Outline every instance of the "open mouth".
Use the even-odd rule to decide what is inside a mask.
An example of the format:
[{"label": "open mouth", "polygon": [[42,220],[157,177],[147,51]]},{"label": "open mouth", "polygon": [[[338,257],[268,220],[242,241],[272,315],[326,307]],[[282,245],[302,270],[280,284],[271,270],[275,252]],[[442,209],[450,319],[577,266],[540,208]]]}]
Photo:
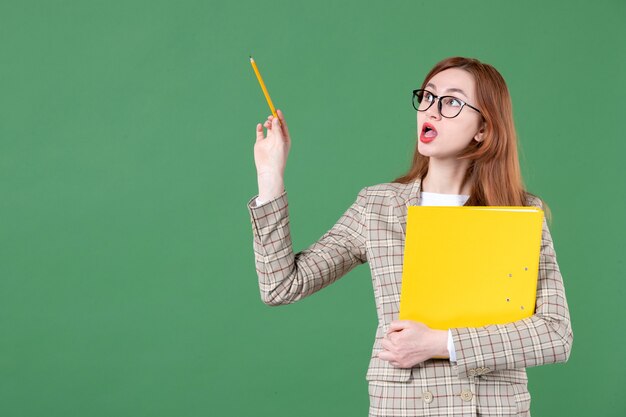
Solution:
[{"label": "open mouth", "polygon": [[425,123],[422,128],[421,139],[425,139],[428,141],[433,140],[438,134],[438,133],[435,128],[431,124],[427,123]]},{"label": "open mouth", "polygon": [[422,128],[422,133],[425,137],[430,138],[434,138],[436,135],[437,137],[437,132],[433,126],[426,123]]}]

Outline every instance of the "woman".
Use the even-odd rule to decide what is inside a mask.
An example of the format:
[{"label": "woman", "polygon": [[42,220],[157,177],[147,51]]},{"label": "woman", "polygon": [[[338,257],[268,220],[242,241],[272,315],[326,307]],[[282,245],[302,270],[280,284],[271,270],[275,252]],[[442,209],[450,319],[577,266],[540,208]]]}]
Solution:
[{"label": "woman", "polygon": [[471,328],[453,328],[446,331],[431,329],[422,323],[398,319],[407,207],[412,205],[527,206],[534,205],[549,210],[539,198],[525,191],[520,172],[510,96],[505,82],[496,69],[475,59],[452,57],[439,62],[427,75],[420,89],[414,91],[413,104],[417,111],[417,141],[411,168],[407,174],[391,182],[363,188],[352,205],[331,229],[308,248],[294,255],[290,237],[287,196],[284,189],[283,174],[291,141],[284,114],[278,109],[278,120],[270,116],[263,126],[257,125],[254,153],[258,176],[259,194],[247,203],[253,226],[256,265],[262,299],[269,306],[293,303],[327,286],[361,263],[368,262],[372,273],[379,323],[367,375],[370,398],[370,416],[438,415],[461,416],[490,415],[530,416],[530,399],[525,368],[564,361],[569,358],[573,337],[562,279],[548,226],[544,218],[535,313],[531,317],[508,324]]}]

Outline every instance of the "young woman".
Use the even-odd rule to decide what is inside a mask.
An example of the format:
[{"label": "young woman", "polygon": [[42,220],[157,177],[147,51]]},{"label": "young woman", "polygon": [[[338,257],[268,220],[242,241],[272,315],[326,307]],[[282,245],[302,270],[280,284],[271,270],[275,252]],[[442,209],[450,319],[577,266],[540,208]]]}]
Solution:
[{"label": "young woman", "polygon": [[422,416],[530,415],[530,399],[525,368],[569,360],[573,338],[565,292],[548,225],[544,218],[535,313],[531,317],[507,324],[472,328],[453,328],[446,331],[431,329],[419,322],[398,320],[407,208],[412,205],[537,206],[550,213],[542,200],[525,190],[520,172],[510,96],[504,80],[496,69],[475,59],[452,57],[439,62],[427,75],[420,89],[413,91],[413,105],[417,111],[417,139],[412,165],[407,174],[391,182],[362,188],[354,202],[331,229],[307,249],[294,255],[290,237],[287,194],[284,188],[283,175],[291,140],[284,114],[278,109],[278,120],[270,116],[264,124],[257,124],[254,152],[260,193],[248,202],[254,236],[253,244],[262,299],[268,306],[293,303],[327,286],[361,263],[368,262],[371,270],[379,322],[367,375],[370,399],[370,416]]}]

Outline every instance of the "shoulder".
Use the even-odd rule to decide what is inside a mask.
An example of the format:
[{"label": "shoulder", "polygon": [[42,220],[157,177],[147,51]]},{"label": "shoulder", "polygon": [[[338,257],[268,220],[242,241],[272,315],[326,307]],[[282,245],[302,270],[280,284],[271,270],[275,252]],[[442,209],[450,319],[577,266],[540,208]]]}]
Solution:
[{"label": "shoulder", "polygon": [[381,183],[368,186],[362,189],[361,191],[369,195],[381,195],[398,194],[402,193],[411,188],[413,184],[411,183],[406,184],[389,182],[390,183]]},{"label": "shoulder", "polygon": [[393,206],[396,207],[401,205],[408,201],[413,193],[414,195],[416,183],[413,182],[405,184],[401,183],[389,182],[370,185],[365,187],[360,190],[357,200],[359,205],[381,208]]},{"label": "shoulder", "polygon": [[541,208],[543,208],[543,201],[540,197],[529,192],[525,192],[526,200],[526,205],[529,206],[533,206]]}]

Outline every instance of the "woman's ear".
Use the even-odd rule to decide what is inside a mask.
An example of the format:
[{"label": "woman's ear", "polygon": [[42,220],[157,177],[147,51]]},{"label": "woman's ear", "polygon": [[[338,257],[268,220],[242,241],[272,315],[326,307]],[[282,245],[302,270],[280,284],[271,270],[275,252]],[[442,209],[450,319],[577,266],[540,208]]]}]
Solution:
[{"label": "woman's ear", "polygon": [[481,126],[477,133],[476,134],[473,139],[477,141],[478,142],[482,142],[484,139],[485,131],[486,127],[486,123],[484,122],[482,122]]}]

